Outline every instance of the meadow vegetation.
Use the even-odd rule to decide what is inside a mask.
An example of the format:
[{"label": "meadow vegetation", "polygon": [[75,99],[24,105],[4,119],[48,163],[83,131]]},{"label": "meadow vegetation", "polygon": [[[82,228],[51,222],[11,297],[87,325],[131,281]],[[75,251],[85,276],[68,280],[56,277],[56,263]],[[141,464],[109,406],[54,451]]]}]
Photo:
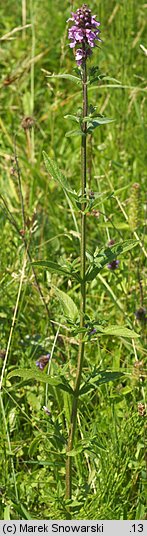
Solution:
[{"label": "meadow vegetation", "polygon": [[[21,1],[5,0],[0,7],[1,33],[0,41],[1,53],[0,152],[1,160],[0,202],[1,296],[0,304],[1,430],[0,459],[1,482],[0,487],[0,519],[119,519],[146,519],[146,479],[147,471],[145,390],[146,386],[146,322],[147,318],[146,277],[147,242],[146,237],[146,161],[145,140],[146,136],[145,115],[146,82],[145,75],[146,64],[145,43],[145,23],[147,4],[142,0],[100,0],[87,3],[101,22],[101,43],[89,65],[99,67],[92,75],[88,90],[90,106],[96,107],[96,113],[115,121],[102,125],[88,136],[87,184],[89,195],[89,208],[87,212],[87,264],[93,257],[94,251],[108,250],[108,244],[114,240],[113,250],[121,253],[117,244],[127,243],[126,250],[116,257],[119,262],[117,268],[106,263],[97,276],[87,284],[87,329],[82,380],[84,388],[79,403],[74,448],[71,453],[73,468],[73,491],[71,500],[65,500],[65,474],[66,448],[71,412],[71,397],[68,386],[74,386],[79,337],[78,327],[79,295],[79,280],[72,278],[72,271],[78,274],[80,251],[80,211],[57,179],[48,172],[43,159],[43,152],[53,159],[68,181],[72,190],[80,192],[80,137],[65,134],[75,128],[69,116],[77,113],[81,106],[81,86],[69,77],[49,77],[49,73],[78,76],[74,59],[67,37],[67,22],[72,8],[77,9],[81,5],[78,1],[40,0]],[[41,357],[51,354],[45,372],[35,365]],[[32,263],[43,261],[59,264],[56,270]],[[88,380],[92,387],[87,390]]]}]

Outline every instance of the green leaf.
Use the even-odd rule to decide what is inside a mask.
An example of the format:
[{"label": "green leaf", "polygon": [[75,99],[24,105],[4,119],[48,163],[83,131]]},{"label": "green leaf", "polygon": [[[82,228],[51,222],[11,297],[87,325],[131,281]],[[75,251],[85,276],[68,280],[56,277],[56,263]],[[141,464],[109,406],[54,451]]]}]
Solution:
[{"label": "green leaf", "polygon": [[89,122],[91,123],[87,125],[87,133],[90,133],[102,124],[106,124],[114,121],[115,120],[110,120],[108,121],[108,120],[102,123],[98,122],[100,121],[95,121]]},{"label": "green leaf", "polygon": [[138,338],[139,336],[139,334],[138,334],[132,330],[129,329],[124,326],[113,325],[103,329],[103,334],[106,335],[111,335],[117,337],[134,338]]},{"label": "green leaf", "polygon": [[[43,152],[43,156],[46,168],[49,173],[54,179],[56,181],[60,184],[63,189],[64,192],[67,199],[71,200],[75,207],[77,208],[77,204],[79,203],[79,197],[76,192],[72,190],[72,189],[69,185],[67,180],[63,174],[59,169],[57,163],[49,157],[48,156],[45,152]],[[80,129],[79,132],[80,136],[82,133],[82,132]],[[76,132],[77,134],[77,131],[70,131],[72,132]],[[67,133],[67,135],[69,134],[71,133]]]},{"label": "green leaf", "polygon": [[59,169],[57,163],[49,157],[48,156],[45,152],[43,152],[43,156],[46,168],[49,173],[54,179],[56,181],[59,183],[63,190],[67,199],[71,200],[75,207],[77,208],[76,202],[77,203],[78,201],[78,195],[70,187],[67,180],[63,174]]},{"label": "green leaf", "polygon": [[113,254],[115,254],[115,256],[120,256],[124,254],[125,253],[138,245],[138,241],[136,240],[131,240],[133,239],[129,240],[117,244],[117,243],[109,248],[109,251],[112,251]]},{"label": "green leaf", "polygon": [[38,446],[41,442],[43,439],[43,435],[42,433],[38,433],[37,436],[35,436],[29,445],[29,455],[31,458],[35,455],[36,455],[37,450]]},{"label": "green leaf", "polygon": [[57,273],[61,275],[65,275],[69,277],[70,273],[70,272],[63,268],[57,263],[50,261],[36,261],[32,263],[35,266],[39,266],[45,268],[49,271],[55,273]]},{"label": "green leaf", "polygon": [[102,268],[102,265],[100,268],[95,266],[95,267],[90,270],[87,271],[85,279],[86,282],[89,282],[94,280]]},{"label": "green leaf", "polygon": [[50,272],[56,273],[62,275],[66,275],[64,276],[68,277],[70,276],[71,280],[72,278],[79,282],[81,281],[80,277],[74,270],[68,271],[61,266],[57,263],[50,261],[35,261],[31,263],[34,266],[38,266],[42,267]]},{"label": "green leaf", "polygon": [[126,395],[131,393],[132,392],[132,388],[129,386],[127,386],[122,389],[121,390],[120,394],[124,396],[126,396]]},{"label": "green leaf", "polygon": [[99,371],[95,370],[92,374],[90,378],[81,386],[80,393],[78,394],[82,395],[94,389],[100,385],[107,383],[111,381],[115,381],[126,375],[122,372],[115,372],[103,371]]},{"label": "green leaf", "polygon": [[[69,452],[66,452],[66,455],[69,457],[73,457],[81,453],[82,452],[87,451],[92,454],[96,454],[95,453],[94,445],[90,444],[89,445],[85,443],[86,444],[82,444],[82,441],[81,444],[74,448]],[[106,448],[104,447],[96,441],[96,448],[98,448],[104,451],[106,451]]]},{"label": "green leaf", "polygon": [[21,517],[19,518],[23,519],[32,520],[33,518],[30,512],[28,512],[22,503],[20,503],[18,504],[13,502],[13,507]]},{"label": "green leaf", "polygon": [[10,520],[11,518],[11,507],[12,506],[8,505],[6,506],[5,506],[3,515],[3,519],[6,520]]},{"label": "green leaf", "polygon": [[99,251],[98,252],[98,247],[96,250],[94,254],[94,257],[98,257],[98,256],[103,254],[106,258],[107,256],[108,261],[110,261],[117,258],[119,256],[121,256],[128,251],[137,246],[138,243],[137,240],[128,240],[121,243],[117,243],[114,245],[103,250]]},{"label": "green leaf", "polygon": [[95,257],[93,264],[94,264],[93,268],[89,269],[91,268],[89,267],[86,273],[86,277],[85,280],[88,281],[92,281],[98,274],[107,263],[115,259],[115,255],[112,255],[112,253],[108,256],[104,253],[106,253],[107,250],[105,250],[105,252],[102,252]]},{"label": "green leaf", "polygon": [[82,444],[74,448],[70,451],[65,454],[68,455],[66,456],[73,457],[85,450],[85,449]]},{"label": "green leaf", "polygon": [[81,136],[85,134],[81,131],[83,130],[78,129],[80,130],[75,129],[77,130],[72,130],[67,132],[65,135],[65,137],[69,137],[78,136],[80,135]]},{"label": "green leaf", "polygon": [[77,320],[79,314],[78,313],[78,309],[71,297],[66,293],[55,287],[53,287],[56,295],[62,305],[66,316],[70,318],[73,322]]},{"label": "green leaf", "polygon": [[95,122],[96,122],[96,126],[104,124],[110,123],[115,121],[115,119],[113,119],[105,117],[96,116],[96,117],[89,116],[85,116],[83,120],[83,122],[89,122],[93,124]]},{"label": "green leaf", "polygon": [[34,369],[30,369],[28,370],[19,368],[10,372],[7,377],[9,379],[13,377],[18,376],[22,378],[27,381],[32,379],[33,380],[40,381],[47,384],[51,385],[53,387],[57,387],[62,390],[69,392],[71,394],[73,394],[73,390],[63,376],[57,376],[51,377],[43,372],[39,371],[37,371]]},{"label": "green leaf", "polygon": [[74,115],[73,115],[68,114],[63,117],[66,119],[70,119],[78,123],[79,125],[79,117],[78,117]]},{"label": "green leaf", "polygon": [[124,242],[116,244],[110,247],[105,248],[105,249],[100,250],[97,247],[94,254],[94,258],[92,259],[93,265],[91,268],[89,267],[86,273],[86,277],[85,280],[88,281],[92,281],[98,274],[101,270],[107,263],[112,261],[116,259],[120,256],[129,251],[138,244],[137,240],[129,240]]},{"label": "green leaf", "polygon": [[87,132],[90,133],[96,128],[102,125],[114,122],[115,120],[110,118],[104,117],[98,117],[100,116],[94,117],[90,116],[86,116],[83,120],[85,122],[87,122]]},{"label": "green leaf", "polygon": [[53,160],[43,151],[43,155],[44,161],[46,168],[49,173],[54,179],[56,181],[61,185],[64,190],[68,192],[72,192],[72,188],[70,188],[70,187],[67,180],[63,174],[59,169],[57,163]]},{"label": "green leaf", "polygon": [[107,76],[103,76],[102,79],[102,81],[107,81],[105,80],[110,81],[117,83],[117,84],[121,84],[121,82],[116,79],[112,77]]},{"label": "green leaf", "polygon": [[68,74],[64,73],[66,74],[63,73],[63,74],[54,75],[56,74],[48,75],[46,76],[49,78],[56,78],[67,79],[71,81],[76,83],[77,84],[81,83],[81,79],[78,77]]},{"label": "green leaf", "polygon": [[25,380],[33,379],[37,381],[42,381],[42,382],[50,384],[54,386],[58,385],[59,381],[59,378],[54,377],[52,378],[48,375],[38,370],[37,371],[34,369],[24,369],[19,368],[12,371],[8,374],[8,379],[9,379],[16,376],[22,377]]},{"label": "green leaf", "polygon": [[98,194],[94,192],[95,196],[95,199],[92,200],[92,209],[94,209],[101,204],[106,200],[111,199],[111,197],[113,197],[114,192],[109,193],[105,192]]},{"label": "green leaf", "polygon": [[62,379],[63,383],[59,383],[57,387],[61,390],[73,395],[73,390],[66,380],[62,377],[61,376],[60,382]]}]

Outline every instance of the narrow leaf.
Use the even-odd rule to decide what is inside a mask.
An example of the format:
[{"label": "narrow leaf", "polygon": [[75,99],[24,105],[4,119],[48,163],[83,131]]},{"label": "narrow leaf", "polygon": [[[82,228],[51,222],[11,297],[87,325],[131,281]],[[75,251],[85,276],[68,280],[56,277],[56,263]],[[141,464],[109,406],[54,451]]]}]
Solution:
[{"label": "narrow leaf", "polygon": [[[79,445],[75,448],[74,448],[70,451],[65,454],[68,456],[73,457],[82,452],[87,451],[92,454],[93,452],[95,455],[95,449],[93,445],[92,444],[86,445],[87,444],[83,444]],[[106,448],[104,447],[96,441],[96,446],[95,444],[96,449],[98,448],[104,451],[106,451]]]},{"label": "narrow leaf", "polygon": [[56,74],[48,75],[46,76],[49,78],[56,78],[67,79],[71,81],[76,83],[77,84],[81,83],[81,79],[78,77],[68,74],[64,73],[66,74],[62,74],[54,75]]},{"label": "narrow leaf", "polygon": [[78,316],[78,311],[77,307],[74,302],[72,298],[66,293],[55,287],[53,287],[56,295],[63,307],[63,309],[65,313],[73,322],[77,320]]},{"label": "narrow leaf", "polygon": [[25,507],[24,507],[22,503],[19,503],[17,504],[13,502],[13,509],[19,514],[21,519],[23,519],[32,520],[33,518],[30,512],[27,511]]},{"label": "narrow leaf", "polygon": [[104,248],[106,249],[99,250],[99,248],[96,248],[94,255],[94,259],[92,259],[92,261],[95,266],[89,267],[87,271],[85,280],[88,281],[92,281],[106,264],[114,260],[128,251],[129,251],[133,248],[138,244],[137,240],[129,240],[124,242],[116,244],[110,247]]},{"label": "narrow leaf", "polygon": [[126,375],[122,372],[114,372],[100,371],[96,372],[95,370],[95,374],[92,375],[87,382],[84,383],[80,390],[80,395],[82,395],[94,389],[100,385],[103,384],[120,379],[123,375],[124,376]]},{"label": "narrow leaf", "polygon": [[66,456],[73,457],[85,450],[85,449],[82,444],[79,446],[78,446],[65,454],[68,455]]},{"label": "narrow leaf", "polygon": [[40,381],[44,383],[46,383],[54,387],[58,387],[60,389],[68,392],[73,395],[73,391],[71,387],[65,379],[61,376],[57,376],[51,377],[43,372],[40,371],[36,371],[35,369],[28,369],[30,370],[22,369],[20,369],[22,368],[11,371],[8,375],[8,379],[9,379],[13,377],[18,376],[28,381],[29,380],[33,380]]},{"label": "narrow leaf", "polygon": [[30,369],[28,370],[19,368],[10,372],[8,375],[8,379],[10,379],[12,377],[18,376],[23,378],[25,380],[33,379],[37,381],[42,381],[43,383],[47,383],[53,386],[55,386],[59,384],[61,380],[60,381],[59,377],[54,377],[52,378],[48,375],[43,372],[39,371],[40,370]]},{"label": "narrow leaf", "polygon": [[109,257],[109,252],[111,252],[116,255],[114,256],[122,255],[128,251],[129,251],[133,248],[137,246],[138,244],[137,240],[128,240],[121,243],[116,244],[112,246],[110,247],[112,248],[107,248],[107,250],[105,250],[105,252]]},{"label": "narrow leaf", "polygon": [[95,267],[91,269],[91,270],[87,272],[85,279],[86,282],[89,282],[94,280],[100,271],[102,267],[96,267],[95,265]]},{"label": "narrow leaf", "polygon": [[11,507],[12,506],[8,505],[6,506],[5,506],[3,515],[3,519],[6,520],[10,520],[11,518]]},{"label": "narrow leaf", "polygon": [[60,274],[65,275],[69,277],[70,273],[70,272],[63,268],[57,263],[50,261],[36,261],[32,263],[35,266],[39,266],[45,268],[49,271],[51,272]]},{"label": "narrow leaf", "polygon": [[106,335],[112,335],[118,337],[134,338],[138,338],[139,336],[139,334],[138,334],[132,330],[129,329],[124,326],[113,325],[115,326],[110,326],[106,328],[103,329],[103,334]]},{"label": "narrow leaf", "polygon": [[74,115],[73,115],[68,114],[63,117],[66,119],[70,119],[78,123],[79,125],[79,117],[78,117]]},{"label": "narrow leaf", "polygon": [[116,79],[112,77],[107,76],[103,76],[102,79],[102,81],[107,81],[105,80],[115,82],[118,84],[121,84],[121,82]]},{"label": "narrow leaf", "polygon": [[72,192],[72,190],[69,185],[67,180],[63,174],[59,169],[57,163],[53,160],[43,151],[43,155],[44,161],[46,168],[49,173],[54,179],[56,181],[60,184],[65,191]]},{"label": "narrow leaf", "polygon": [[67,137],[80,136],[78,135],[82,136],[83,134],[82,130],[79,130],[75,129],[77,130],[72,130],[67,132],[65,135],[65,137]]},{"label": "narrow leaf", "polygon": [[59,169],[57,163],[49,157],[48,156],[45,152],[43,152],[43,156],[46,168],[49,173],[54,179],[56,181],[59,183],[63,190],[67,199],[71,200],[71,201],[75,207],[77,207],[76,203],[78,202],[78,196],[75,191],[72,190],[69,185],[67,180],[63,174]]},{"label": "narrow leaf", "polygon": [[72,279],[74,279],[79,282],[81,281],[80,277],[74,270],[68,271],[61,266],[57,263],[50,261],[36,261],[32,263],[32,265],[37,266],[39,266],[49,271],[57,274],[64,275],[67,277],[71,276],[69,277]]},{"label": "narrow leaf", "polygon": [[96,126],[104,124],[110,123],[115,121],[115,119],[111,119],[111,118],[96,116],[98,117],[87,116],[85,117],[84,117],[83,121],[85,122],[89,122],[93,124],[96,123]]}]

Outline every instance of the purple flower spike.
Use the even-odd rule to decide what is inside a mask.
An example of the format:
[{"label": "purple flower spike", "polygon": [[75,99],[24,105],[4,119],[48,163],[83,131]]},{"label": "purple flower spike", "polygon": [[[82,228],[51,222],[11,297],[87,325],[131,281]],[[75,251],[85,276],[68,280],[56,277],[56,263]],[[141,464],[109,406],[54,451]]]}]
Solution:
[{"label": "purple flower spike", "polygon": [[114,260],[107,265],[110,270],[114,270],[118,268],[119,264],[120,261],[118,260]]},{"label": "purple flower spike", "polygon": [[[69,39],[71,42],[69,46],[72,48],[76,47],[78,44],[78,49],[76,51],[75,56],[78,66],[82,65],[83,62],[86,61],[87,57],[92,54],[91,48],[94,48],[96,45],[96,41],[102,41],[99,37],[100,29],[99,31],[100,22],[96,21],[96,15],[93,16],[90,9],[88,8],[86,4],[82,4],[84,5],[76,11],[68,20],[67,22],[72,21],[74,23],[69,30],[68,35]],[[80,44],[81,48],[79,48]]]},{"label": "purple flower spike", "polygon": [[36,361],[36,365],[40,370],[44,370],[44,369],[48,362],[50,358],[50,353],[47,354],[42,356]]}]

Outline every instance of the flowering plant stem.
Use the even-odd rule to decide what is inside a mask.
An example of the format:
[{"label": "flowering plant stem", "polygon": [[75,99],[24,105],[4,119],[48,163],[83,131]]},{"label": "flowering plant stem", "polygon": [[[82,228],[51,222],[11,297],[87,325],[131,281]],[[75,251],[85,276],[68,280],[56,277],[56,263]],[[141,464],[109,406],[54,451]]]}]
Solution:
[{"label": "flowering plant stem", "polygon": [[[81,143],[81,190],[82,198],[85,198],[85,202],[83,201],[81,209],[81,258],[80,256],[81,264],[81,283],[80,314],[80,328],[84,327],[85,312],[86,302],[86,285],[85,280],[86,258],[86,216],[85,211],[86,201],[86,145],[87,127],[87,123],[83,121]],[[85,343],[83,339],[83,333],[81,333],[80,338],[78,358],[75,385],[72,406],[70,426],[67,449],[66,476],[66,499],[71,499],[72,493],[72,457],[69,455],[73,447],[74,436],[76,427],[79,393],[81,380],[82,370],[84,355]],[[82,72],[82,84],[83,106],[83,119],[87,116],[88,110],[87,83],[86,59],[83,63]]]}]

